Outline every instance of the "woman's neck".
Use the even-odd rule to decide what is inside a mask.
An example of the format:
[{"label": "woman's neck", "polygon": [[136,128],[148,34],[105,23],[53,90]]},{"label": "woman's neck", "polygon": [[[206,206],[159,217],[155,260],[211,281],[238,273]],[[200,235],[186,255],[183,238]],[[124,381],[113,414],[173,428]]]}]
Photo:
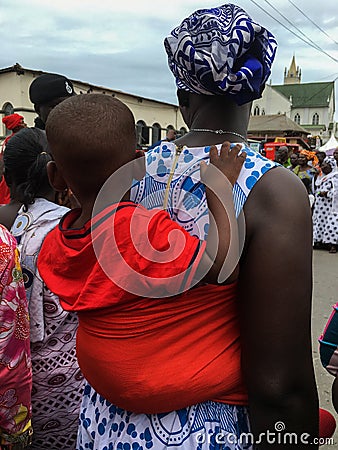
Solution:
[{"label": "woman's neck", "polygon": [[241,137],[237,136],[237,133],[235,134],[230,133],[226,134],[220,134],[209,132],[197,132],[192,130],[174,142],[178,145],[184,145],[193,147],[197,147],[211,145],[216,145],[221,144],[226,141],[239,143],[241,142],[246,143],[246,136],[244,135]]},{"label": "woman's neck", "polygon": [[[209,99],[193,97],[193,102],[192,109],[186,112],[186,117],[190,132],[177,140],[177,144],[192,146],[200,146],[221,144],[225,141],[234,142],[245,142],[247,138],[247,129],[250,111],[250,105],[238,106],[221,96],[213,96]],[[222,133],[217,134],[211,131],[222,130]],[[210,131],[200,131],[202,130],[212,130]]]}]

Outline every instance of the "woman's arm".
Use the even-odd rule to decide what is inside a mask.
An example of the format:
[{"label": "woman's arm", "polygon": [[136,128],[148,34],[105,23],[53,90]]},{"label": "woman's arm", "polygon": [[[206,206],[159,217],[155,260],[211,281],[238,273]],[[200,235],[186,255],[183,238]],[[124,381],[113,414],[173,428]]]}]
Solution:
[{"label": "woman's arm", "polygon": [[[312,220],[307,195],[300,180],[284,169],[276,168],[264,175],[254,188],[248,199],[244,209],[247,228],[246,241],[239,278],[241,315],[242,353],[243,368],[249,395],[250,420],[253,433],[257,439],[261,436],[262,443],[257,446],[259,450],[275,448],[288,449],[304,449],[317,448],[317,445],[309,445],[313,438],[318,436],[318,401],[312,359],[311,319],[312,275]],[[288,442],[274,443],[273,448],[267,437],[267,432],[276,433],[278,427],[281,431],[281,439],[288,433],[296,433],[298,445],[284,445]],[[309,435],[307,443],[301,443],[301,436]]]}]

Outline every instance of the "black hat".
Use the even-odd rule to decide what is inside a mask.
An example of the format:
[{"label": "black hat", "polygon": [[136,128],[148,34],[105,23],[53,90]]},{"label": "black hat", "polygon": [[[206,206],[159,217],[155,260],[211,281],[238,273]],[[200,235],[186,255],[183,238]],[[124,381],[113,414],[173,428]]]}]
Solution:
[{"label": "black hat", "polygon": [[56,74],[43,74],[35,79],[31,84],[29,90],[29,94],[30,100],[33,104],[37,105],[41,105],[49,102],[55,99],[72,96],[75,94],[72,82],[64,76]]}]

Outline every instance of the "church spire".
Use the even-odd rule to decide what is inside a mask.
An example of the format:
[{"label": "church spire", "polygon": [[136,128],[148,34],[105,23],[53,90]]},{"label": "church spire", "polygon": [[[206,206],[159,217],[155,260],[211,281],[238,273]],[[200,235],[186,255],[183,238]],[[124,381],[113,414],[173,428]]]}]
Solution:
[{"label": "church spire", "polygon": [[296,66],[296,64],[295,55],[294,54],[288,72],[286,68],[285,67],[284,76],[284,84],[300,84],[301,80],[301,72],[300,68]]}]

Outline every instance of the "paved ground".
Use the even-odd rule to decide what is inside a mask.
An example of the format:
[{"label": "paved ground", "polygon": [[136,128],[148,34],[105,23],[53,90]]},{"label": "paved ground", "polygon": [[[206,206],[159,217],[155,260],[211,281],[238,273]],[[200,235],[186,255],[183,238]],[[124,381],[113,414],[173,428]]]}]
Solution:
[{"label": "paved ground", "polygon": [[[313,301],[313,345],[314,361],[320,402],[320,406],[332,412],[335,416],[338,424],[338,415],[335,413],[331,403],[331,386],[334,378],[326,372],[321,365],[319,357],[318,344],[317,340],[323,329],[332,309],[332,305],[338,301],[338,253],[334,254],[330,254],[326,251],[320,250],[314,250],[314,278]],[[321,446],[320,450],[332,450],[338,448],[338,430],[336,430],[334,437],[335,441],[335,445]]]}]

